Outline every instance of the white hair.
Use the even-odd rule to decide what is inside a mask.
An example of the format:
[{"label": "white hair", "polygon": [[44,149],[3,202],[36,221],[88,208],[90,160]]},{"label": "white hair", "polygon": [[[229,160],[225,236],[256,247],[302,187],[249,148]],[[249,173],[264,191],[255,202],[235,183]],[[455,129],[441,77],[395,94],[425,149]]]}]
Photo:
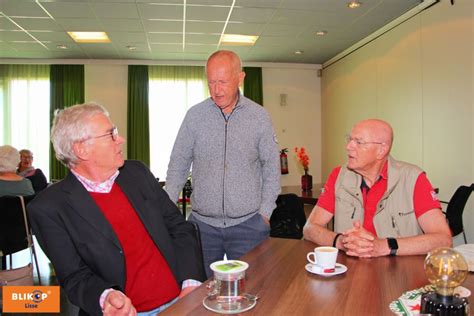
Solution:
[{"label": "white hair", "polygon": [[108,111],[101,105],[94,103],[87,103],[74,105],[65,109],[56,111],[51,132],[51,138],[57,159],[69,168],[71,168],[75,166],[79,158],[75,154],[73,148],[73,144],[87,139],[91,136],[91,129],[88,123],[91,118],[96,115],[101,114],[109,117]]},{"label": "white hair", "polygon": [[0,172],[15,172],[20,160],[20,156],[19,151],[15,148],[9,145],[3,145],[5,146],[0,146]]}]

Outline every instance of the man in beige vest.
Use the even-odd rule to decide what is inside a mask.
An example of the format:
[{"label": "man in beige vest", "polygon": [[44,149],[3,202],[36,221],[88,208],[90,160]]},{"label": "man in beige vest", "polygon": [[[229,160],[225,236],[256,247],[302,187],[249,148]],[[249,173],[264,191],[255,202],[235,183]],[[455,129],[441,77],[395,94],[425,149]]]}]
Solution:
[{"label": "man in beige vest", "polygon": [[[304,228],[304,238],[320,245],[332,245],[352,256],[365,257],[424,254],[434,248],[443,246],[452,247],[451,234],[435,192],[423,171],[416,166],[393,159],[390,155],[393,138],[392,126],[381,120],[371,119],[362,121],[356,124],[346,139],[347,143],[346,147],[348,160],[346,165],[335,168],[329,176],[322,193]],[[334,217],[334,232],[326,229],[326,224]]]}]

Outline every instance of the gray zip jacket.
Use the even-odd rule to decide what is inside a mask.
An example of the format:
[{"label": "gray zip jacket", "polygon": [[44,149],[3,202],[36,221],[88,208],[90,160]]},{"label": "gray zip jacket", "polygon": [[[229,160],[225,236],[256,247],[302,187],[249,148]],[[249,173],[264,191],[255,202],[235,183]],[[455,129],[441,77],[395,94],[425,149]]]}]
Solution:
[{"label": "gray zip jacket", "polygon": [[234,110],[227,118],[210,97],[189,109],[179,130],[172,152],[168,168],[165,188],[171,199],[176,202],[187,178],[192,163],[192,178],[193,190],[191,201],[194,216],[199,220],[216,227],[227,227],[239,224],[258,213],[269,218],[276,206],[275,202],[280,191],[280,167],[278,146],[269,115],[264,108],[244,96],[240,96]]}]

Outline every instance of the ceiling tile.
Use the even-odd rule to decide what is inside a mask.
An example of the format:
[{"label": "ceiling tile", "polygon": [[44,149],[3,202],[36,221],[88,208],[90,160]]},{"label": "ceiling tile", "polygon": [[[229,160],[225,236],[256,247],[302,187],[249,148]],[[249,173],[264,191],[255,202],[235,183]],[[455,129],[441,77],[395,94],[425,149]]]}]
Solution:
[{"label": "ceiling tile", "polygon": [[43,47],[43,46],[36,42],[20,43],[15,43],[8,43],[10,47],[16,50],[18,50],[18,52],[32,52],[41,51],[39,52],[47,51],[47,49]]},{"label": "ceiling tile", "polygon": [[39,40],[42,41],[52,41],[68,43],[73,41],[69,35],[67,33],[63,32],[30,32],[30,35],[31,34]]},{"label": "ceiling tile", "polygon": [[1,40],[6,42],[15,41],[34,41],[28,34],[22,31],[0,31],[0,38]]},{"label": "ceiling tile", "polygon": [[60,18],[55,21],[66,31],[105,31],[105,30],[101,23],[96,19],[95,18],[91,19],[82,19],[74,18],[62,19]]},{"label": "ceiling tile", "polygon": [[267,8],[234,8],[230,20],[240,22],[259,23],[266,23],[270,21],[272,17],[276,10]]},{"label": "ceiling tile", "polygon": [[[91,3],[124,3],[134,3],[137,1],[133,0],[84,0]],[[149,0],[150,2],[153,0]],[[74,0],[76,1],[78,0]]]},{"label": "ceiling tile", "polygon": [[221,34],[225,24],[224,22],[193,22],[187,21],[186,24],[186,32],[203,33],[216,34],[214,33],[218,33]]},{"label": "ceiling tile", "polygon": [[0,30],[4,31],[19,30],[21,29],[9,20],[7,18],[3,17],[0,16]]},{"label": "ceiling tile", "polygon": [[5,15],[10,16],[18,16],[39,17],[49,17],[40,6],[33,1],[17,0],[2,0],[1,2],[0,11],[4,13]]},{"label": "ceiling tile", "polygon": [[274,16],[271,22],[273,23],[291,25],[306,25],[311,24],[315,22],[315,16],[314,12],[299,10],[278,10]]},{"label": "ceiling tile", "polygon": [[3,56],[3,53],[12,52],[16,52],[16,50],[14,49],[8,44],[4,42],[0,42],[0,56]]},{"label": "ceiling tile", "polygon": [[182,34],[165,34],[153,33],[149,33],[148,36],[150,43],[170,43],[181,44],[182,42]]},{"label": "ceiling tile", "polygon": [[136,0],[137,3],[146,3],[163,4],[172,4],[181,5],[183,4],[183,0]]},{"label": "ceiling tile", "polygon": [[230,7],[232,4],[233,0],[188,0],[186,1],[187,5],[207,5],[222,6],[226,6]]},{"label": "ceiling tile", "polygon": [[247,23],[229,23],[227,26],[225,33],[228,34],[232,34],[251,35],[260,35],[263,31],[265,28],[265,24]]},{"label": "ceiling tile", "polygon": [[189,44],[187,43],[185,47],[185,52],[188,53],[201,53],[210,54],[216,50],[216,45],[214,44],[209,44],[197,45]]},{"label": "ceiling tile", "polygon": [[103,27],[106,32],[111,31],[136,32],[143,32],[144,30],[142,23],[140,19],[103,19],[102,18],[101,23]]},{"label": "ceiling tile", "polygon": [[139,18],[139,16],[136,4],[120,3],[99,3],[93,4],[91,6],[95,13],[97,17],[102,18],[123,18],[132,19]]},{"label": "ceiling tile", "polygon": [[90,18],[94,17],[94,14],[90,7],[88,3],[74,2],[42,2],[42,4],[55,19],[60,18]]},{"label": "ceiling tile", "polygon": [[150,45],[153,53],[160,52],[177,52],[182,53],[183,49],[182,48],[182,44],[169,44],[155,43],[151,43]]},{"label": "ceiling tile", "polygon": [[227,17],[229,13],[230,7],[223,7],[205,6],[207,7],[199,6],[190,6],[188,5],[186,9],[186,19],[189,20],[215,21],[226,21]]},{"label": "ceiling tile", "polygon": [[282,36],[286,37],[288,36],[292,37],[296,37],[306,29],[306,26],[298,25],[290,25],[272,24],[268,24],[264,30],[261,34],[263,36]]},{"label": "ceiling tile", "polygon": [[164,5],[142,4],[138,4],[138,8],[140,16],[145,19],[152,19],[179,20],[183,20],[183,5]]},{"label": "ceiling tile", "polygon": [[177,32],[182,33],[183,27],[183,22],[181,21],[154,21],[146,20],[145,23],[145,28],[147,32]]},{"label": "ceiling tile", "polygon": [[220,35],[215,35],[205,34],[207,35],[199,34],[186,34],[186,43],[208,44],[212,44],[217,45],[219,41],[220,37]]},{"label": "ceiling tile", "polygon": [[48,17],[49,18],[12,18],[16,23],[22,27],[27,30],[39,30],[58,31],[62,31],[62,30],[61,26],[57,24],[54,20]]},{"label": "ceiling tile", "polygon": [[108,32],[109,37],[112,42],[117,43],[128,43],[132,42],[139,43],[145,43],[147,42],[147,38],[145,34],[146,33],[138,32]]},{"label": "ceiling tile", "polygon": [[277,8],[280,6],[281,0],[236,0],[236,2],[235,6],[237,7],[258,8]]}]

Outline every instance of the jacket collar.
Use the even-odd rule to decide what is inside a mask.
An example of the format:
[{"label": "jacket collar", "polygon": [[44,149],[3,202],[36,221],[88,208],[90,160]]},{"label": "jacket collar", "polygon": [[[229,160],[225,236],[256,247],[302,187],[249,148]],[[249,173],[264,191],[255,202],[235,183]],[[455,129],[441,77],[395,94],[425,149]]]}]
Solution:
[{"label": "jacket collar", "polygon": [[121,245],[110,224],[106,219],[102,212],[96,204],[89,193],[73,174],[70,171],[63,181],[62,189],[65,194],[67,202],[74,211],[106,238],[113,242],[117,247],[121,249]]}]

